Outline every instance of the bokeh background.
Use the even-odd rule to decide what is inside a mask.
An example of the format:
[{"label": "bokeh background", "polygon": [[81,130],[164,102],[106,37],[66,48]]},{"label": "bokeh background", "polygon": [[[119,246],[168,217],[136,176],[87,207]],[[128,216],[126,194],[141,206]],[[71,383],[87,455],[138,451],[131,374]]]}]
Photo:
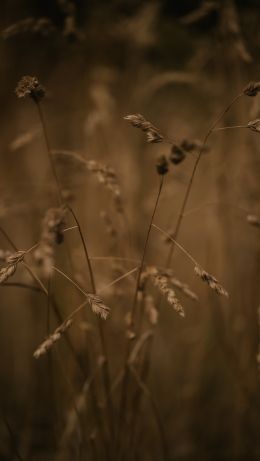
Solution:
[{"label": "bokeh background", "polygon": [[[104,0],[81,1],[65,0],[3,0],[1,4],[0,77],[1,118],[0,129],[0,213],[1,225],[19,249],[28,248],[39,240],[44,212],[53,205],[54,189],[36,108],[30,100],[18,100],[13,90],[22,75],[36,75],[47,91],[43,108],[52,149],[71,151],[115,168],[120,182],[127,224],[115,213],[111,195],[76,162],[60,157],[55,160],[62,185],[82,225],[92,257],[115,256],[136,259],[140,257],[158,185],[155,163],[157,154],[167,154],[170,148],[168,144],[148,145],[142,133],[132,128],[123,118],[127,113],[141,113],[172,139],[202,139],[217,115],[250,80],[259,80],[259,0],[180,1]],[[213,132],[208,144],[210,149],[202,158],[178,239],[204,267],[218,278],[229,291],[230,300],[222,300],[196,277],[189,262],[176,250],[172,264],[177,277],[189,284],[199,297],[199,304],[179,295],[187,315],[183,320],[166,304],[161,304],[159,324],[156,328],[148,382],[161,414],[171,460],[260,460],[260,407],[258,350],[260,331],[258,314],[260,261],[259,228],[250,226],[245,217],[259,214],[259,134],[246,129]],[[83,381],[71,352],[63,340],[57,347],[64,366],[62,371],[56,355],[36,361],[32,353],[46,335],[47,302],[41,293],[9,285],[1,287],[0,322],[1,367],[0,372],[0,460],[22,459],[39,461],[56,459],[60,452],[60,439],[72,401],[64,375],[70,377],[75,392],[79,392]],[[104,295],[112,310],[106,331],[113,377],[122,366],[125,332],[124,318],[134,292],[134,279],[130,277]],[[174,227],[196,156],[190,153],[181,165],[173,165],[167,176],[155,222],[167,231]],[[144,402],[139,417],[140,433],[138,459],[161,460],[161,456],[150,406]],[[242,125],[260,117],[260,96],[253,98],[241,98],[221,122],[219,126]],[[92,350],[97,348],[95,316],[87,312],[85,321],[93,330],[86,332],[80,321],[69,333],[77,357],[88,372],[86,356],[87,336],[91,336]],[[136,264],[95,259],[92,264],[99,288]],[[80,298],[70,285],[55,276],[52,284],[64,318],[79,302]],[[74,230],[65,237],[73,257],[74,271],[83,284],[89,282],[79,238]],[[147,259],[152,264],[163,265],[169,248],[159,233],[153,229]],[[110,237],[100,214],[103,210],[108,214],[115,229],[115,237]],[[65,249],[57,250],[57,265],[70,272]],[[30,283],[29,277],[21,267],[12,281]],[[90,459],[88,451],[81,458],[67,450],[61,459]],[[1,249],[11,249],[7,240],[1,235]],[[131,247],[126,249],[127,234],[131,234]],[[54,316],[51,320],[51,332],[57,325]]]}]

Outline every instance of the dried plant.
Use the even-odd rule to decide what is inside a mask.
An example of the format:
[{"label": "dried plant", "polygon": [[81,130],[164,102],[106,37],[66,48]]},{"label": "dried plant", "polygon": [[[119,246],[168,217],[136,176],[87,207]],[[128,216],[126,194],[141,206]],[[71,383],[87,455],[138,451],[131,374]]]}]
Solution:
[{"label": "dried plant", "polygon": [[160,133],[159,129],[155,127],[152,123],[148,121],[140,114],[132,114],[124,117],[124,119],[130,122],[132,126],[133,126],[142,130],[146,135],[146,139],[148,143],[157,143],[162,142],[164,138],[162,134]]},{"label": "dried plant", "polygon": [[16,271],[18,264],[23,261],[26,252],[22,250],[16,251],[18,252],[13,253],[6,257],[5,262],[5,266],[0,269],[0,284],[2,284],[8,280]]},{"label": "dried plant", "polygon": [[153,266],[154,267],[149,267],[148,266],[147,271],[152,282],[166,298],[169,304],[178,312],[181,317],[185,317],[185,313],[183,307],[180,303],[175,293],[175,292],[169,284],[168,277],[164,274],[160,272],[157,268]]},{"label": "dried plant", "polygon": [[[162,367],[157,367],[158,362],[153,364],[153,373],[161,372],[166,363],[164,346],[156,334],[156,327],[159,323],[159,314],[162,301],[166,301],[181,317],[185,317],[186,311],[182,305],[184,301],[193,306],[190,301],[197,302],[199,298],[186,282],[186,276],[182,276],[184,281],[179,279],[179,270],[183,273],[186,267],[172,261],[174,249],[178,248],[192,263],[195,274],[217,294],[228,297],[228,293],[214,276],[207,272],[187,250],[179,242],[178,236],[185,216],[194,212],[194,208],[186,212],[189,203],[193,195],[194,180],[203,154],[209,150],[208,141],[213,132],[230,129],[247,128],[248,132],[260,132],[260,121],[258,113],[250,114],[246,120],[252,119],[243,125],[217,127],[235,102],[244,96],[253,97],[260,93],[260,82],[251,82],[238,94],[209,127],[201,141],[184,136],[187,126],[181,115],[185,110],[185,104],[182,105],[182,93],[178,94],[172,108],[170,103],[165,115],[167,129],[174,131],[174,139],[170,139],[158,128],[140,114],[130,114],[123,118],[133,126],[143,132],[152,152],[156,152],[156,159],[153,166],[157,174],[151,169],[152,175],[148,174],[148,159],[137,159],[127,155],[127,146],[124,152],[124,144],[118,121],[126,104],[125,95],[122,101],[116,101],[126,80],[132,92],[127,95],[132,104],[137,103],[141,109],[155,100],[154,92],[161,89],[162,100],[168,93],[167,85],[174,83],[189,84],[188,91],[183,95],[189,99],[189,92],[194,90],[191,85],[197,85],[196,91],[203,93],[201,108],[207,103],[205,95],[210,103],[206,110],[211,110],[215,98],[217,104],[217,94],[212,94],[211,89],[213,77],[209,79],[209,74],[204,75],[205,68],[210,66],[214,58],[214,69],[225,67],[216,65],[222,39],[226,44],[228,58],[251,62],[251,56],[247,49],[241,30],[236,6],[234,0],[228,0],[225,4],[218,1],[202,1],[200,7],[194,7],[192,13],[181,19],[182,24],[191,25],[205,21],[207,29],[216,28],[203,48],[204,60],[198,69],[187,67],[188,71],[165,71],[148,65],[145,72],[139,70],[138,59],[134,59],[137,47],[141,50],[155,44],[155,28],[151,29],[159,16],[159,3],[139,9],[138,13],[134,14],[135,5],[131,6],[133,13],[127,13],[124,21],[110,33],[104,27],[101,34],[92,29],[91,16],[89,14],[89,26],[85,31],[87,39],[94,35],[98,47],[99,40],[105,48],[107,33],[115,40],[123,38],[127,45],[131,62],[138,77],[135,82],[127,68],[125,73],[116,71],[117,67],[91,73],[91,55],[89,60],[91,85],[84,72],[76,83],[87,85],[88,108],[86,113],[85,101],[70,120],[70,133],[58,132],[56,113],[47,119],[47,109],[42,102],[46,92],[36,77],[26,76],[21,79],[16,88],[17,97],[31,100],[39,114],[40,127],[55,182],[57,188],[55,202],[46,204],[53,186],[46,181],[47,186],[39,201],[37,196],[35,202],[39,210],[42,206],[43,200],[46,211],[41,230],[40,241],[26,251],[16,251],[16,246],[2,229],[2,235],[13,251],[0,250],[0,283],[7,285],[4,290],[8,290],[8,286],[22,287],[34,291],[33,296],[44,295],[46,303],[39,303],[39,308],[44,311],[37,313],[37,322],[45,321],[47,334],[33,355],[35,359],[46,356],[49,350],[55,349],[55,357],[48,356],[48,365],[44,370],[47,385],[44,393],[48,398],[48,406],[53,409],[48,426],[40,435],[42,448],[52,428],[57,427],[59,431],[55,431],[55,442],[50,452],[46,442],[46,452],[40,453],[41,457],[51,456],[62,461],[77,458],[91,457],[92,461],[102,460],[131,461],[156,457],[168,461],[170,457],[165,436],[170,434],[169,430],[165,431],[164,425],[170,425],[172,407],[164,400],[164,414],[161,416],[152,391],[149,387],[149,371],[153,360],[164,359]],[[204,349],[194,350],[194,354],[188,354],[195,343],[204,343],[207,339],[206,330],[208,320],[218,320],[219,310],[214,308],[211,319],[210,314],[201,322],[191,323],[199,316],[203,315],[203,309],[194,309],[188,319],[172,325],[171,329],[174,339],[172,345],[167,341],[166,346],[174,355],[174,386],[181,391],[181,405],[175,405],[177,420],[181,411],[184,414],[173,428],[176,454],[185,451],[184,455],[192,456],[193,444],[182,443],[184,439],[178,440],[185,427],[190,428],[189,421],[185,420],[186,414],[190,415],[190,409],[198,395],[198,380],[203,388],[212,380],[204,382],[204,375],[200,373],[200,369],[207,369],[207,364],[204,360]],[[78,28],[78,23],[82,24],[83,20],[79,15],[86,9],[73,0],[57,0],[61,16],[57,28],[46,18],[28,18],[6,29],[2,34],[5,39],[21,33],[39,33],[45,36],[55,30],[61,30],[63,37],[55,35],[59,39],[57,51],[65,45],[71,47],[65,58],[72,59],[72,68],[76,75],[77,63],[82,52],[88,51],[88,40],[82,42],[83,35]],[[79,187],[78,176],[82,170],[94,178],[101,187],[93,192],[91,182],[87,181],[86,192],[87,203],[80,204],[87,213],[79,218],[68,203],[76,199],[77,194],[67,189],[72,185]],[[240,362],[234,365],[233,352],[224,335],[218,343],[218,347],[225,347],[225,357],[230,360],[229,372],[235,374],[240,400],[248,393],[248,384],[254,384],[254,376],[248,376],[248,382],[243,383],[245,373],[240,373]],[[21,167],[23,153],[29,153],[29,145],[40,129],[31,130],[14,140],[9,146],[10,157],[14,158]],[[53,139],[68,140],[71,146],[86,146],[86,153],[91,156],[86,158],[75,151],[57,150],[52,149],[47,125],[50,125]],[[81,97],[85,92],[85,88],[71,88],[71,94],[62,91],[68,88],[62,86],[61,93],[56,95],[57,99],[64,94],[62,108],[70,107],[74,96]],[[142,204],[141,195],[150,197],[149,184],[155,179],[158,183],[148,219]],[[56,265],[56,245],[63,243],[65,232],[75,229],[69,240],[71,248],[60,247],[59,255],[60,266]],[[118,145],[126,161],[122,169],[122,182],[120,167],[117,173],[110,164],[113,160],[107,157],[114,155],[114,163],[117,167]],[[171,245],[168,252],[166,247],[157,247],[152,230],[157,229]],[[188,120],[195,132],[200,130],[199,124],[201,113],[190,110]],[[237,339],[235,336],[241,327],[245,328],[244,317],[236,312],[237,317],[231,339]],[[153,223],[157,214],[157,219],[168,223],[168,218],[173,220],[173,225],[169,222],[171,229],[169,234]],[[21,280],[7,281],[15,272],[20,262],[27,273],[23,274]],[[43,271],[35,272],[35,267],[24,260],[27,253],[33,254]],[[157,436],[156,438],[147,416],[148,402],[156,421]],[[23,189],[26,182],[26,176],[22,170],[17,175],[19,180],[15,184],[17,190]],[[194,222],[187,219],[187,226],[190,225],[190,229],[185,238],[193,238],[194,246],[197,241],[195,236],[196,226],[192,227]],[[260,228],[260,218],[253,214],[246,217],[247,222],[254,227]],[[129,220],[131,225],[127,222],[125,204],[122,200],[124,188],[126,192],[129,205]],[[84,298],[78,307],[71,311],[71,300],[75,297]],[[234,430],[235,438],[231,438],[231,445],[241,434],[240,420]],[[215,53],[211,54],[214,37],[217,33],[220,39]],[[172,196],[165,194],[161,204],[161,194],[166,181]],[[75,222],[65,229],[65,220],[67,211]],[[203,188],[212,183],[211,176],[214,172],[211,163],[208,183],[202,178]],[[66,170],[58,169],[58,162],[66,158],[71,163],[65,164]],[[100,18],[103,26],[104,17],[110,9],[104,6],[101,10]],[[163,400],[169,386],[159,382]],[[74,335],[69,335],[69,328],[74,324],[80,326]],[[11,201],[6,206],[7,212],[14,214],[15,207]],[[157,260],[165,249],[168,254],[165,262]],[[196,373],[197,383],[190,372],[193,367],[199,370],[199,378]],[[36,447],[39,439],[33,435],[38,431],[33,428],[31,437]],[[200,40],[204,31],[200,30],[197,38],[192,45],[193,49]],[[110,210],[105,194],[113,199],[114,207]],[[190,370],[184,361],[188,355],[192,357]],[[50,327],[54,313],[56,322],[52,334]],[[257,203],[247,205],[247,209],[257,210]],[[75,247],[74,243],[79,236],[82,248]],[[181,338],[182,354],[178,357],[179,338]],[[41,412],[41,403],[39,399],[36,406],[37,414]],[[67,44],[64,36],[71,42],[79,39],[81,43]],[[69,347],[54,348],[59,341]],[[28,147],[20,156],[17,150],[24,146]],[[64,384],[64,390],[56,403],[57,390],[63,390]],[[248,352],[242,355],[241,363],[243,367]],[[207,414],[198,427],[200,432],[204,425]],[[104,301],[101,296],[105,290],[109,301]],[[19,452],[14,452],[11,457],[23,458]],[[252,135],[249,140],[254,148],[254,141],[258,139]],[[201,243],[207,252],[204,242],[210,243],[202,236]],[[27,117],[26,109],[21,124],[26,123]],[[30,174],[34,164],[28,163],[28,171]],[[105,211],[100,213],[99,204],[104,199],[102,207]],[[118,284],[129,276],[128,284]],[[236,79],[229,78],[230,85],[234,86]],[[126,235],[131,233],[130,245],[126,240]],[[29,274],[33,280],[33,284],[24,277]],[[103,80],[112,85],[109,89],[103,84]],[[208,167],[209,159],[205,158],[205,172]],[[184,184],[183,198],[179,199],[179,195]],[[69,314],[64,320],[64,314],[69,306]],[[22,313],[20,317],[26,320],[30,317]],[[117,5],[112,7],[113,14],[117,13]],[[218,181],[215,188],[211,187],[211,193],[217,191]],[[244,195],[249,191],[241,188],[240,193]],[[145,85],[138,85],[138,81],[144,82],[143,74],[145,77]],[[226,205],[224,199],[221,203],[221,211]],[[38,329],[32,328],[32,335],[37,334]],[[163,31],[162,41],[164,42],[167,31]],[[69,263],[67,268],[63,270],[62,263]],[[73,134],[73,124],[77,125],[77,131]],[[37,456],[33,449],[25,451]],[[201,196],[194,193],[194,202]],[[73,166],[78,164],[80,168],[75,172]],[[244,201],[253,196],[254,189],[252,195],[244,196]],[[92,222],[91,210],[94,210],[95,217]],[[136,37],[131,37],[131,31],[137,32]],[[78,325],[75,318],[79,313],[80,318]],[[125,229],[118,225],[124,220]],[[179,138],[175,139],[175,132],[180,132]],[[143,243],[140,254],[138,254],[143,236]],[[186,158],[190,162],[186,165],[182,163]],[[199,202],[195,211],[203,207]],[[112,238],[104,238],[104,231]],[[177,104],[181,105],[181,111],[176,110]],[[212,302],[218,304],[217,298],[212,298]],[[95,220],[99,213],[102,221]],[[58,274],[63,277],[57,284]],[[158,454],[157,442],[162,451]],[[188,441],[193,443],[193,433]],[[205,64],[205,48],[208,56]],[[67,414],[64,408],[72,408]],[[59,76],[59,66],[57,62],[57,75]],[[243,218],[245,218],[247,211],[243,210]],[[197,245],[196,251],[200,252],[200,245]],[[225,169],[225,180],[229,179]],[[38,210],[33,216],[37,220]],[[224,170],[219,169],[221,178]],[[62,70],[66,68],[63,59]],[[169,327],[163,333],[169,334]],[[259,365],[259,351],[256,359]],[[31,235],[28,231],[26,242]],[[229,250],[232,257],[233,246]],[[146,397],[146,402],[142,402],[142,397]],[[179,361],[182,368],[177,369]],[[161,106],[156,104],[155,111]],[[39,158],[40,167],[44,166]],[[64,290],[65,283],[70,285]],[[236,425],[236,416],[232,420]],[[206,232],[206,225],[201,232]],[[118,285],[121,290],[114,290]],[[113,311],[107,306],[114,306]],[[102,286],[104,280],[109,282]],[[244,256],[241,251],[240,260]],[[41,278],[42,272],[44,276],[43,282]],[[89,123],[85,124],[86,116]],[[139,162],[136,169],[135,161]],[[88,13],[92,7],[87,7]],[[245,136],[247,142],[250,136]],[[64,366],[64,360],[69,361]],[[89,84],[92,89],[88,92]],[[119,107],[120,115],[116,112]],[[80,225],[81,218],[84,226]],[[4,180],[3,187],[7,187]],[[114,216],[115,211],[120,214]],[[69,407],[69,400],[73,403]],[[56,102],[54,97],[51,103]],[[206,430],[205,437],[209,436]],[[214,441],[209,437],[210,443]],[[50,81],[55,83],[55,78]],[[248,161],[248,155],[244,162]],[[214,380],[217,386],[218,380]],[[215,146],[212,141],[213,150]],[[119,372],[115,373],[118,367]],[[91,109],[93,103],[95,107]],[[180,369],[182,374],[178,374]]]},{"label": "dried plant", "polygon": [[169,278],[169,282],[176,288],[186,296],[194,301],[198,301],[198,297],[191,289],[188,285],[188,284],[182,282],[174,276],[173,272],[169,269],[168,268],[165,272],[165,275]]},{"label": "dried plant", "polygon": [[43,355],[45,355],[54,345],[57,341],[59,341],[64,334],[71,326],[73,322],[73,320],[72,319],[68,319],[51,334],[36,350],[33,355],[35,359],[37,359]]},{"label": "dried plant", "polygon": [[[179,248],[194,265],[194,270],[197,275],[210,286],[210,288],[217,292],[217,293],[222,295],[228,297],[228,293],[227,292],[220,284],[216,278],[203,269],[201,267],[197,262],[193,256],[181,245],[169,234],[162,229],[158,226],[154,224],[152,226],[159,231],[173,243]],[[164,275],[167,279],[167,273],[166,271],[166,275]]]},{"label": "dried plant", "polygon": [[110,311],[109,307],[105,305],[101,298],[95,294],[88,294],[88,298],[87,298],[93,312],[98,315],[103,319],[107,319],[107,315],[108,316]]},{"label": "dried plant", "polygon": [[211,289],[217,292],[217,294],[222,295],[226,297],[228,297],[228,293],[222,286],[215,277],[210,274],[203,269],[199,266],[196,265],[194,269],[195,273],[201,278],[201,280],[207,283]]},{"label": "dried plant", "polygon": [[18,83],[16,88],[15,91],[18,98],[24,98],[29,96],[37,102],[39,102],[45,95],[45,90],[39,82],[37,78],[38,77],[26,76],[25,76],[21,78],[21,79]]},{"label": "dried plant", "polygon": [[61,150],[53,150],[52,154],[56,156],[64,156],[83,164],[88,171],[95,175],[99,183],[103,185],[107,189],[112,192],[116,209],[119,213],[123,213],[123,205],[121,188],[119,182],[117,175],[115,171],[112,167],[105,165],[94,160],[87,160],[78,154],[74,152],[67,151]]}]

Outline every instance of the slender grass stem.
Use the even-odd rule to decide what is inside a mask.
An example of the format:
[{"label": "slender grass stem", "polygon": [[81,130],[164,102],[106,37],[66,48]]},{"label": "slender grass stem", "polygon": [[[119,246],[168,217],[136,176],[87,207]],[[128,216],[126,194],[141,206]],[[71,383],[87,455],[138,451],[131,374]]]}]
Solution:
[{"label": "slender grass stem", "polygon": [[[102,351],[104,358],[104,363],[102,368],[104,384],[105,391],[107,396],[108,408],[108,417],[110,422],[109,426],[111,430],[112,436],[114,439],[114,411],[113,404],[111,396],[111,385],[109,365],[108,358],[108,353],[107,348],[104,331],[104,327],[101,319],[99,317],[98,322],[98,326],[99,332]],[[93,293],[96,294],[96,288],[94,276],[86,244],[80,224],[72,208],[68,206],[68,208],[72,215],[77,225],[81,240],[89,272],[90,276],[91,284]]]},{"label": "slender grass stem", "polygon": [[[216,127],[219,122],[230,109],[244,93],[242,92],[235,97],[230,103],[220,114],[210,127],[205,136],[197,157],[195,162],[193,168],[183,200],[177,220],[174,232],[173,233],[173,239],[175,240],[178,236],[181,226],[184,215],[185,210],[187,205],[191,190],[198,166],[204,149],[208,139]],[[167,259],[166,263],[166,267],[169,267],[173,256],[175,245],[176,244],[172,243]]]},{"label": "slender grass stem", "polygon": [[49,139],[47,131],[46,124],[41,105],[39,101],[35,100],[34,100],[38,111],[39,117],[41,124],[47,152],[50,165],[55,182],[57,191],[57,194],[59,205],[62,205],[63,203],[61,188],[60,184],[56,170],[53,158],[51,151]]},{"label": "slender grass stem", "polygon": [[151,231],[154,218],[158,205],[161,193],[163,186],[164,178],[163,174],[162,176],[161,174],[160,179],[159,187],[155,203],[153,211],[146,236],[143,252],[140,265],[137,276],[136,286],[134,296],[131,313],[131,328],[135,327],[134,326],[134,320],[137,302],[138,292],[142,273],[144,265],[145,258],[148,244]]},{"label": "slender grass stem", "polygon": [[[121,396],[119,410],[119,415],[117,433],[116,447],[116,451],[118,455],[120,460],[122,456],[122,440],[119,439],[124,433],[124,420],[125,412],[127,401],[127,395],[128,383],[130,376],[128,362],[131,350],[131,341],[128,337],[126,348],[124,364],[124,374],[123,378]],[[138,292],[146,254],[148,244],[153,222],[156,212],[164,182],[164,176],[161,174],[160,179],[159,187],[154,207],[149,224],[144,245],[141,261],[138,271],[136,284],[133,301],[132,308],[130,314],[130,328],[134,330],[134,326]]]},{"label": "slender grass stem", "polygon": [[211,131],[215,132],[227,130],[232,129],[247,128],[249,127],[246,125],[235,125],[233,126],[227,126],[216,128],[213,130]]}]

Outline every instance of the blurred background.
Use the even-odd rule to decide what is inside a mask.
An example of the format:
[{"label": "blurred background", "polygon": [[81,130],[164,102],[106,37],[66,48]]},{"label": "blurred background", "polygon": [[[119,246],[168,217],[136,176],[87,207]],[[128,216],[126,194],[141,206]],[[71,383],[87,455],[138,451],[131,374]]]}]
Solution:
[{"label": "blurred background", "polygon": [[[46,89],[46,96],[42,104],[51,150],[76,152],[86,159],[107,165],[116,171],[122,195],[124,214],[115,210],[113,196],[78,162],[65,155],[56,155],[55,160],[62,187],[82,226],[91,258],[120,257],[136,260],[140,258],[158,186],[155,164],[158,153],[168,155],[170,148],[168,144],[147,144],[142,132],[133,128],[123,118],[126,114],[141,113],[172,140],[202,140],[211,124],[232,99],[252,80],[259,80],[260,20],[258,0],[179,1],[105,0],[3,0],[1,4],[0,79],[1,117],[0,224],[18,249],[27,249],[40,240],[43,215],[54,204],[55,186],[50,172],[42,130],[36,108],[31,99],[19,100],[13,91],[22,75],[35,75]],[[171,267],[178,278],[189,285],[199,296],[198,304],[178,293],[187,314],[183,320],[165,303],[161,303],[159,320],[155,330],[148,383],[162,417],[170,460],[260,460],[260,406],[258,353],[260,333],[258,309],[260,261],[259,227],[248,224],[247,215],[259,215],[259,133],[242,128],[212,133],[208,143],[209,150],[202,156],[178,239],[203,267],[218,278],[230,294],[229,300],[221,299],[196,277],[188,260],[176,249]],[[52,460],[61,455],[60,442],[72,403],[71,392],[79,392],[84,381],[74,357],[80,361],[87,375],[89,363],[86,357],[87,342],[92,352],[98,350],[95,316],[90,312],[69,331],[73,351],[62,339],[53,353],[36,362],[32,354],[46,335],[47,322],[51,332],[57,327],[57,319],[49,313],[43,293],[8,284],[0,290],[0,340],[1,358],[0,381],[0,460]],[[103,294],[112,311],[105,331],[110,358],[111,375],[115,377],[124,362],[125,319],[134,291],[134,278],[128,277]],[[167,231],[174,228],[196,155],[191,152],[180,165],[172,165],[164,186],[154,222]],[[139,414],[139,447],[135,460],[162,460],[156,427],[149,405],[144,401]],[[244,125],[260,117],[260,96],[253,98],[241,97],[218,126]],[[136,266],[134,262],[109,259],[92,260],[98,289]],[[79,303],[81,298],[71,286],[55,274],[51,284],[64,319]],[[66,243],[73,258],[73,272],[84,285],[89,283],[84,257],[77,231],[66,233]],[[163,266],[169,250],[161,235],[153,229],[146,261]],[[57,249],[57,266],[71,274],[66,251],[62,246]],[[92,459],[87,451],[82,458],[70,446],[58,459]],[[30,277],[22,267],[9,282],[32,284]],[[11,250],[10,243],[0,234],[0,249]],[[75,225],[69,216],[67,226]],[[110,229],[104,216],[111,220]],[[131,246],[126,243],[130,234]]]}]

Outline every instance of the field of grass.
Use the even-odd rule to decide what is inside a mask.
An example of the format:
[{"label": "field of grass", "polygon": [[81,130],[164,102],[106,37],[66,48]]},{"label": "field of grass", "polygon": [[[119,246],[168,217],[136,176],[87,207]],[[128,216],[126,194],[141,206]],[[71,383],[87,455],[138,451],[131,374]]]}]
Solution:
[{"label": "field of grass", "polygon": [[0,460],[41,461],[260,461],[260,253],[259,156],[260,124],[259,1],[166,1],[117,0],[103,1],[49,0],[45,2],[5,0],[1,8],[0,80],[1,86],[0,195]]}]

